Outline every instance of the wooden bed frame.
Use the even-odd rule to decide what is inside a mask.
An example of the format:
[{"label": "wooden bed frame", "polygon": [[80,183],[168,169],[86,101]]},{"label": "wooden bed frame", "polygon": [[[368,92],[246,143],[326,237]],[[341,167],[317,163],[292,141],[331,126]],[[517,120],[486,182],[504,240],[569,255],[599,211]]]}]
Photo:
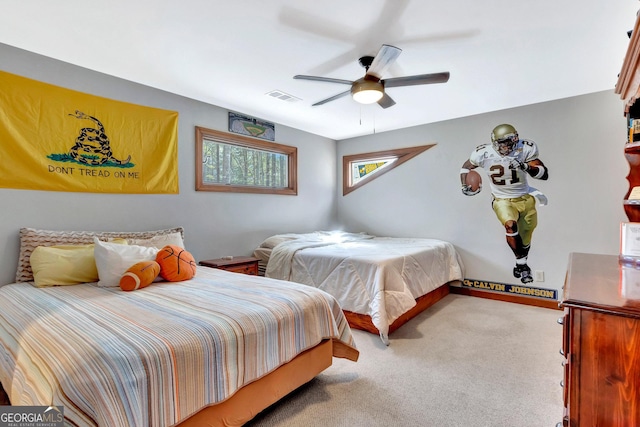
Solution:
[{"label": "wooden bed frame", "polygon": [[[389,327],[389,335],[417,315],[423,311],[430,307],[449,294],[449,282],[416,299],[416,306],[403,314],[392,323]],[[379,334],[378,330],[373,324],[369,315],[351,312],[344,310],[345,316],[349,324],[352,328],[366,331],[375,334]]]},{"label": "wooden bed frame", "polygon": [[[302,353],[289,362],[261,378],[243,387],[225,401],[206,407],[175,426],[180,427],[240,427],[252,419],[259,413],[288,394],[311,380],[327,368],[331,366],[333,357],[343,357],[356,362],[359,355],[358,351],[337,341],[325,340],[316,346]],[[0,384],[0,404],[10,405],[8,397]]]},{"label": "wooden bed frame", "polygon": [[331,365],[333,356],[331,340],[325,340],[317,346],[302,353],[291,361],[256,381],[244,386],[228,399],[220,403],[204,408],[176,426],[181,427],[192,427],[209,426],[222,427],[241,426],[253,418],[260,412],[279,400],[286,395],[312,379]]},{"label": "wooden bed frame", "polygon": [[358,351],[337,341],[325,340],[316,346],[302,353],[289,362],[263,377],[243,387],[228,399],[220,403],[204,408],[189,418],[177,425],[177,427],[234,427],[243,425],[252,419],[259,413],[288,394],[311,380],[331,365],[333,357],[346,358],[353,361],[357,361],[359,355]]}]

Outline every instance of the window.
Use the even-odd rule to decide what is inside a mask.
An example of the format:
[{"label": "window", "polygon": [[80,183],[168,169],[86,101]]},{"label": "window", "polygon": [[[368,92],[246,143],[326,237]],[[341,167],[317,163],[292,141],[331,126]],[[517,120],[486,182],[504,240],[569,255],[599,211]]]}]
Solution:
[{"label": "window", "polygon": [[434,144],[428,145],[368,153],[352,155],[343,157],[343,196],[353,191],[412,158],[436,145]]},{"label": "window", "polygon": [[196,191],[240,192],[293,195],[297,195],[297,148],[271,142],[259,140],[250,137],[196,127]]}]

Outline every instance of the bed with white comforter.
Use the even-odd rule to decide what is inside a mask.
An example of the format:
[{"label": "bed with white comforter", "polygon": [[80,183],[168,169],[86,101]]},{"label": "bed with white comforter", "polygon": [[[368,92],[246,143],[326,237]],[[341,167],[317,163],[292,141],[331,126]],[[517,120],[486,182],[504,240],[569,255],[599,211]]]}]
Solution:
[{"label": "bed with white comforter", "polygon": [[306,284],[326,291],[337,299],[344,310],[368,315],[380,334],[383,341],[388,344],[389,326],[398,318],[416,305],[416,299],[451,281],[463,279],[463,267],[459,256],[452,243],[436,239],[377,237],[365,234],[334,232],[316,232],[303,234],[290,234],[273,236],[264,246],[275,243],[269,252],[265,276]]}]

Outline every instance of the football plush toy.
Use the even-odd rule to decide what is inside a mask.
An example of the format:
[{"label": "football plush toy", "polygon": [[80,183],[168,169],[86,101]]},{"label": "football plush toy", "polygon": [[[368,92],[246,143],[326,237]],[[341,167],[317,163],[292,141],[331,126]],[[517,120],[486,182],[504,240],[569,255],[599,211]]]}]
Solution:
[{"label": "football plush toy", "polygon": [[188,280],[194,277],[196,272],[196,263],[194,257],[187,251],[183,248],[173,245],[166,245],[158,253],[156,257],[156,261],[160,266],[160,276],[168,281],[175,282]]},{"label": "football plush toy", "polygon": [[119,283],[121,289],[125,291],[131,291],[149,286],[155,279],[158,275],[160,271],[160,267],[157,262],[148,260],[150,261],[142,261],[135,264],[124,273]]},{"label": "football plush toy", "polygon": [[474,170],[470,170],[467,174],[465,178],[465,184],[469,186],[472,191],[475,192],[481,190],[482,186],[482,178],[480,174]]}]

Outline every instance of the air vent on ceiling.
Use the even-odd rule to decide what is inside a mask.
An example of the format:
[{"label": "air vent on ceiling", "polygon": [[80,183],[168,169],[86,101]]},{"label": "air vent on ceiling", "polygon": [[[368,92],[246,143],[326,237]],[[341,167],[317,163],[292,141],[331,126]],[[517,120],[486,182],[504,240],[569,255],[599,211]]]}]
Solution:
[{"label": "air vent on ceiling", "polygon": [[290,102],[296,102],[301,100],[301,99],[278,90],[269,91],[266,95],[285,101]]}]

